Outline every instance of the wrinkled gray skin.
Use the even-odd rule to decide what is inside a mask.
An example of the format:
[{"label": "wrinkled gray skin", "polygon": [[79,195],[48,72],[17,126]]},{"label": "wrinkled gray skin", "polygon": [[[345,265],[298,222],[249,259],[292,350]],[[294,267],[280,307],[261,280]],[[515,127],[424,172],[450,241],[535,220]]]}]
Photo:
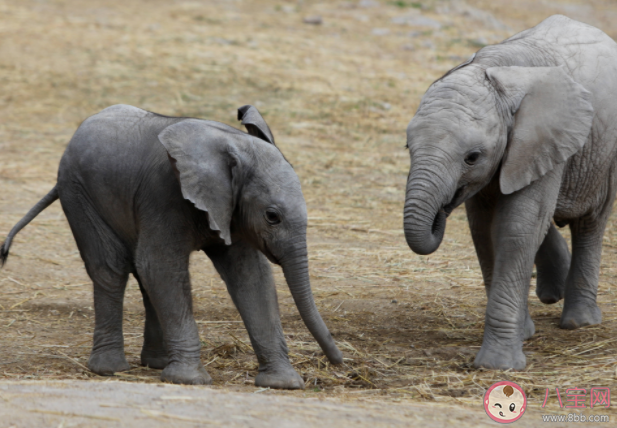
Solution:
[{"label": "wrinkled gray skin", "polygon": [[[411,160],[404,214],[405,235],[411,249],[420,254],[429,254],[437,249],[443,237],[447,214],[465,201],[472,236],[483,274],[488,299],[483,343],[474,363],[476,367],[523,369],[527,362],[521,346],[535,331],[526,306],[534,261],[537,267],[537,296],[547,305],[565,298],[560,327],[570,329],[601,323],[601,312],[596,302],[603,234],[616,193],[617,119],[617,44],[600,30],[562,16],[552,16],[538,25],[499,44],[482,48],[471,62],[455,68],[429,88],[406,132]],[[558,226],[570,225],[572,234],[572,257],[565,241],[552,223],[552,218]]]},{"label": "wrinkled gray skin", "polygon": [[6,259],[13,236],[43,209],[59,197],[94,288],[95,326],[92,352],[87,366],[95,373],[108,375],[129,369],[124,350],[122,327],[123,296],[129,274],[133,274],[139,284],[146,312],[146,319],[141,364],[162,370],[161,380],[185,384],[209,384],[212,380],[200,362],[200,339],[192,312],[191,289],[188,270],[190,253],[201,249],[207,254],[224,281],[247,329],[259,363],[255,386],[295,389],[304,387],[304,381],[291,366],[280,320],[275,287],[269,261],[281,265],[290,290],[303,320],[331,362],[342,363],[342,355],[336,346],[314,303],[309,280],[306,238],[307,212],[298,177],[276,146],[269,128],[257,110],[249,105],[239,109],[239,116],[251,135],[217,122],[185,118],[165,117],[125,105],[116,105],[108,108],[86,120],[75,133],[61,160],[56,187],[14,227],[2,248],[2,262]]}]

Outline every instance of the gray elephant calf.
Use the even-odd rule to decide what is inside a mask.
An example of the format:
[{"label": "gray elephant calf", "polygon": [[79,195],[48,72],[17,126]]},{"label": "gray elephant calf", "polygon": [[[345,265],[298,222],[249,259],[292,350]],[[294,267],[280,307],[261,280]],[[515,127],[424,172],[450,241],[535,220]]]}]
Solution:
[{"label": "gray elephant calf", "polygon": [[304,388],[304,382],[290,364],[280,321],[275,287],[268,260],[281,266],[301,316],[331,362],[342,363],[342,355],[336,346],[314,303],[309,280],[306,238],[307,212],[298,177],[275,144],[269,128],[257,110],[250,106],[240,107],[238,115],[251,135],[217,122],[160,116],[131,106],[117,105],[108,108],[84,121],[71,140],[60,162],[57,185],[11,231],[1,249],[1,261],[5,262],[13,236],[50,204],[59,197],[94,288],[95,326],[92,352],[87,366],[95,373],[106,375],[129,369],[124,352],[122,325],[123,296],[129,273],[137,279],[143,297],[146,319],[141,361],[143,365],[163,369],[161,378],[166,381],[189,384],[209,384],[212,380],[200,362],[200,341],[193,315],[188,267],[190,252],[204,250],[223,279],[248,331],[260,367],[254,385],[275,388]]},{"label": "gray elephant calf", "polygon": [[[552,16],[538,25],[499,44],[483,48],[468,62],[452,70],[429,88],[407,130],[407,142],[411,159],[404,215],[405,235],[411,249],[420,254],[429,254],[437,249],[443,237],[446,218],[455,207],[465,202],[473,239],[482,270],[488,298],[483,344],[475,360],[476,367],[524,369],[526,362],[521,343],[535,332],[527,307],[528,292],[534,261],[538,269],[537,296],[546,304],[565,298],[560,327],[572,329],[601,322],[601,312],[596,302],[603,234],[614,201],[617,183],[617,44],[599,29],[559,16]],[[551,219],[559,226],[569,225],[572,233],[572,258],[565,241],[552,224]]]}]

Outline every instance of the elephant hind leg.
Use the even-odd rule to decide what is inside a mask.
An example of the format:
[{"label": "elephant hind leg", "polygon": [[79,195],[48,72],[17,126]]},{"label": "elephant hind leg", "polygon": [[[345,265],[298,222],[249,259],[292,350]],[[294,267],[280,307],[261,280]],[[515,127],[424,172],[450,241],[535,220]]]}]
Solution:
[{"label": "elephant hind leg", "polygon": [[62,200],[62,204],[82,258],[87,272],[93,283],[95,322],[92,351],[88,363],[88,368],[99,375],[112,375],[116,372],[126,371],[130,368],[124,353],[122,322],[123,301],[126,285],[131,268],[131,254],[124,244],[90,204],[76,193],[64,194]]},{"label": "elephant hind leg", "polygon": [[146,291],[138,274],[135,271],[133,274],[139,285],[142,296],[146,317],[144,332],[144,341],[141,353],[141,365],[156,369],[163,369],[169,364],[169,358],[164,339],[163,330],[155,309]]},{"label": "elephant hind leg", "polygon": [[542,303],[549,304],[553,304],[561,300],[564,296],[565,287],[571,260],[571,256],[567,244],[565,240],[552,223],[544,239],[536,254],[535,261],[537,272],[537,277],[536,294]]},{"label": "elephant hind leg", "polygon": [[599,278],[603,234],[613,201],[611,200],[604,212],[596,218],[582,218],[570,223],[572,234],[572,246],[573,250],[571,268],[567,279],[564,297],[564,306],[559,327],[566,329],[575,329],[585,326],[599,324],[602,318],[601,311],[596,302]]}]

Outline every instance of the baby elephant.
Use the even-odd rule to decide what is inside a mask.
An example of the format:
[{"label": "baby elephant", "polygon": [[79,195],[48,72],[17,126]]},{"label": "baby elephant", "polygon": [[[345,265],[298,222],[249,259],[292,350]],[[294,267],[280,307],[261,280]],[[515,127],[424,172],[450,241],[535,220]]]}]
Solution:
[{"label": "baby elephant", "polygon": [[275,145],[271,131],[258,111],[252,105],[240,108],[237,115],[251,135],[217,122],[187,118],[166,117],[126,105],[115,105],[85,120],[71,140],[60,162],[57,184],[11,231],[1,249],[2,263],[6,260],[13,236],[59,197],[94,289],[95,325],[92,350],[88,366],[95,374],[108,375],[129,369],[124,352],[122,325],[123,297],[129,273],[135,277],[142,293],[146,316],[141,364],[162,370],[161,380],[185,384],[210,384],[212,380],[200,362],[200,339],[192,311],[191,290],[188,267],[191,251],[204,250],[223,279],[248,331],[259,365],[255,386],[295,389],[304,388],[304,382],[291,366],[280,320],[275,285],[268,260],[281,266],[295,303],[306,325],[332,363],[342,363],[342,354],[336,346],[314,303],[309,280],[306,238],[307,212],[299,180],[292,167]]},{"label": "baby elephant", "polygon": [[[488,299],[483,344],[474,362],[476,367],[524,369],[527,360],[522,350],[523,341],[535,333],[527,305],[528,293],[534,262],[537,267],[537,295],[543,303],[553,303],[565,298],[560,327],[572,329],[601,322],[601,312],[596,302],[603,234],[617,190],[617,44],[599,29],[559,16],[553,16],[538,25],[499,44],[483,48],[468,62],[450,71],[429,88],[407,130],[407,142],[411,159],[404,214],[405,235],[411,249],[420,254],[431,254],[441,243],[447,217],[455,207],[465,202],[473,240],[482,270]],[[564,239],[552,224],[553,219],[558,226],[569,225],[572,233],[572,257]]]}]

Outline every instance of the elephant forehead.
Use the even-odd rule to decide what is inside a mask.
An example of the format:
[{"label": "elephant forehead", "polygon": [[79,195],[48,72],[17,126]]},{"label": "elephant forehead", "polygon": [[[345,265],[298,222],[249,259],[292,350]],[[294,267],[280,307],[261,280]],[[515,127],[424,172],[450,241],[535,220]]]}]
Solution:
[{"label": "elephant forehead", "polygon": [[260,165],[260,167],[280,169],[278,168],[288,169],[293,171],[293,167],[283,154],[279,148],[273,144],[253,136],[248,136],[238,148],[251,158],[254,160],[255,165]]},{"label": "elephant forehead", "polygon": [[431,85],[421,100],[417,115],[424,115],[441,114],[449,111],[460,117],[466,116],[474,120],[482,120],[495,106],[495,100],[493,92],[489,87],[485,77],[484,70],[479,67],[470,65],[445,77]]},{"label": "elephant forehead", "polygon": [[433,115],[429,117],[420,117],[416,116],[410,123],[407,129],[407,142],[409,147],[413,148],[437,145],[444,146],[460,147],[464,148],[469,144],[476,144],[486,139],[487,135],[486,125],[478,121],[469,120],[452,114],[452,112],[445,112],[440,115]]},{"label": "elephant forehead", "polygon": [[254,157],[255,163],[251,166],[252,172],[253,180],[263,190],[267,190],[271,196],[282,195],[289,195],[295,193],[301,194],[300,182],[298,177],[291,165],[273,145],[272,149],[266,148],[262,151],[253,152],[256,156]]},{"label": "elephant forehead", "polygon": [[420,116],[432,116],[434,115],[452,120],[460,120],[483,121],[489,116],[495,107],[495,101],[492,95],[486,90],[472,91],[448,88],[430,90],[423,98],[417,113]]},{"label": "elephant forehead", "polygon": [[273,197],[280,197],[284,198],[293,196],[302,198],[301,188],[299,179],[293,170],[289,166],[289,164],[282,164],[281,169],[271,173],[272,180],[271,185],[271,193]]}]

